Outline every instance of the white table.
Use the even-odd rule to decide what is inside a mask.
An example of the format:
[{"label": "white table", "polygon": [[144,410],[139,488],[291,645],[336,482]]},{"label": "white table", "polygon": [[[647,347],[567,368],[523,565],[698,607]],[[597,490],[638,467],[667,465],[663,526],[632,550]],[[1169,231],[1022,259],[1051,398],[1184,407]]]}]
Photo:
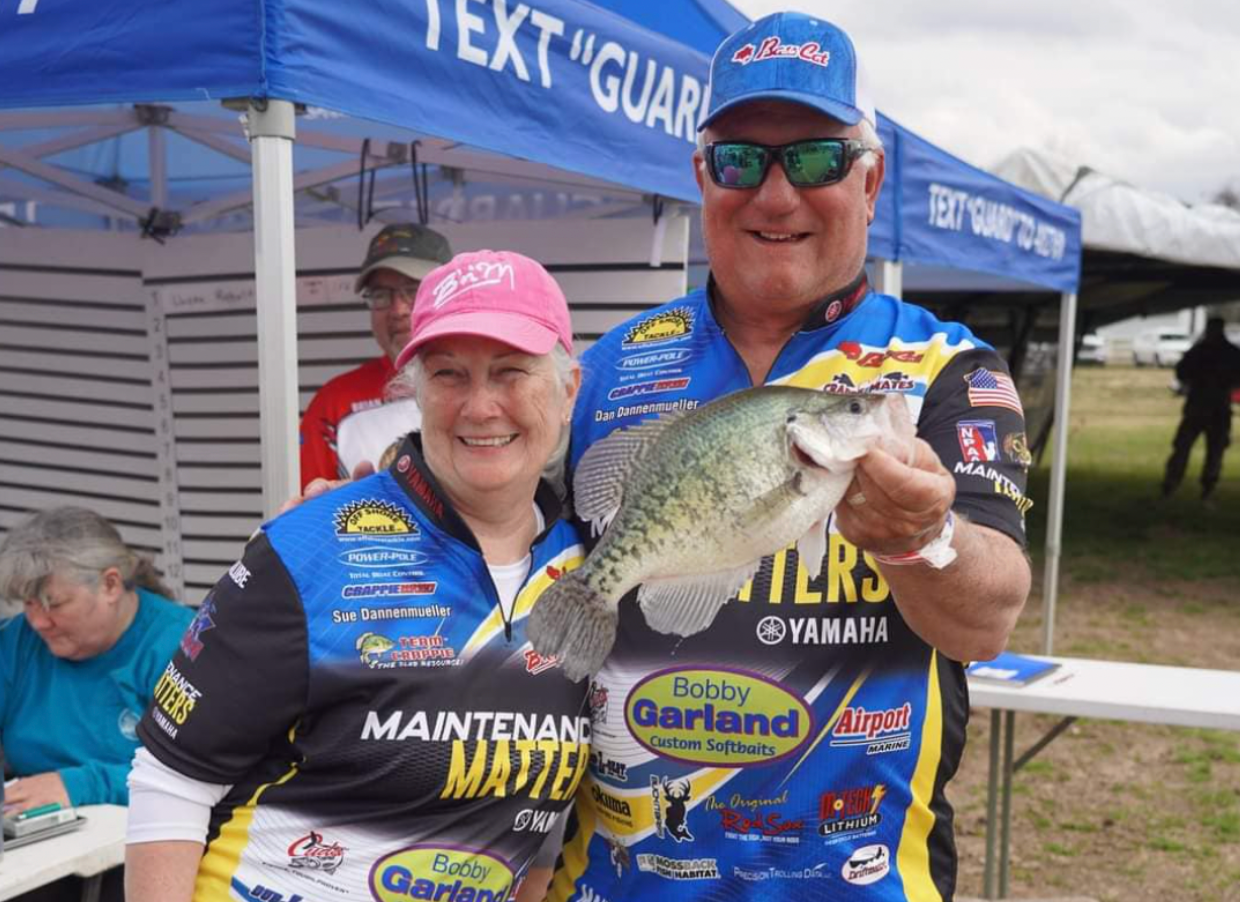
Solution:
[{"label": "white table", "polygon": [[88,819],[84,826],[70,833],[38,841],[14,850],[6,849],[0,864],[0,902],[11,899],[67,876],[88,878],[83,890],[84,902],[97,899],[102,873],[124,862],[127,808],[113,805],[79,806],[78,813]]},{"label": "white table", "polygon": [[[971,706],[992,708],[984,895],[988,900],[1007,896],[1008,874],[1012,776],[1080,716],[1179,726],[1240,731],[1240,672],[1055,657],[1029,656],[1059,663],[1061,668],[1026,686],[1010,686],[969,679]],[[1018,758],[1013,758],[1015,715],[1018,711],[1061,715],[1065,718]],[[1001,783],[1002,801],[1000,832],[996,838],[996,805]],[[998,855],[998,886],[995,880],[995,851]]]}]

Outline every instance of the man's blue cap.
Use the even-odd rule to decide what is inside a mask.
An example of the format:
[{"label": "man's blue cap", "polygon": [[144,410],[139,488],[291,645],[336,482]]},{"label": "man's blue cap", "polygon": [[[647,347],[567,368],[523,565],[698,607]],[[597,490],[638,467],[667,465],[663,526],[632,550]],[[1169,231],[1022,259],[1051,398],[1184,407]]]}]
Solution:
[{"label": "man's blue cap", "polygon": [[710,102],[708,114],[698,129],[704,129],[725,112],[744,103],[760,100],[781,100],[805,105],[852,126],[865,119],[876,125],[875,112],[859,74],[856,49],[846,33],[828,21],[793,12],[781,12],[765,16],[727,38],[719,47],[712,60],[710,75]]}]

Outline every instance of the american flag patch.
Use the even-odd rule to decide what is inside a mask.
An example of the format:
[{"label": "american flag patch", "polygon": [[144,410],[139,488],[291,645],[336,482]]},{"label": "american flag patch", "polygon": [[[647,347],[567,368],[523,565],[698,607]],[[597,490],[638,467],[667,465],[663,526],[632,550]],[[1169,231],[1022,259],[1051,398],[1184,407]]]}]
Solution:
[{"label": "american flag patch", "polygon": [[1023,415],[1023,409],[1012,379],[1004,374],[983,368],[979,368],[963,377],[968,387],[968,398],[971,406],[996,406],[1011,409]]}]

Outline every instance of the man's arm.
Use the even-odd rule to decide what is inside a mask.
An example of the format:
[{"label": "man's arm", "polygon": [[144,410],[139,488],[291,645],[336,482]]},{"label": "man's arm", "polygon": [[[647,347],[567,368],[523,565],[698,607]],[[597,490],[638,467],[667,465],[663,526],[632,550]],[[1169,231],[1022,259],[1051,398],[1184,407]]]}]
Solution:
[{"label": "man's arm", "polygon": [[164,841],[127,845],[125,860],[125,897],[128,902],[190,902],[204,849],[203,843],[185,841]]},{"label": "man's arm", "polygon": [[[878,565],[906,622],[922,639],[956,661],[989,660],[1003,650],[1027,597],[1031,581],[1030,567],[1020,546],[1007,535],[956,516],[952,544],[957,559],[941,570],[925,564]],[[916,438],[912,463],[907,465],[884,449],[875,449],[859,462],[853,485],[836,511],[837,527],[846,540],[874,555],[891,556],[921,549],[942,531],[956,494],[955,482],[927,442]]]}]

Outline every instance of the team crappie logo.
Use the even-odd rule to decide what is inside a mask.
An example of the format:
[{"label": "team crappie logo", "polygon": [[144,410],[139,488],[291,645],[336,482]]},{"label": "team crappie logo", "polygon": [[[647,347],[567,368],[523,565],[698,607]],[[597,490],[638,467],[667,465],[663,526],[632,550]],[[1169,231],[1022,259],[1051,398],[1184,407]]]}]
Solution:
[{"label": "team crappie logo", "polygon": [[797,752],[813,734],[813,716],[803,700],[776,682],[758,674],[728,669],[675,668],[655,673],[635,685],[625,702],[625,717],[629,731],[640,744],[661,757],[693,764],[739,767],[766,764]]},{"label": "team crappie logo", "polygon": [[407,512],[394,503],[375,499],[364,499],[351,502],[336,510],[333,516],[337,536],[343,537],[356,536],[416,536],[419,528]]},{"label": "team crappie logo", "polygon": [[691,357],[693,352],[687,348],[676,348],[657,351],[634,354],[621,358],[615,365],[615,369],[625,372],[632,372],[659,368],[684,362]]},{"label": "team crappie logo", "polygon": [[681,339],[691,334],[693,327],[693,311],[687,307],[681,307],[659,313],[636,324],[629,328],[622,343],[624,349],[654,345]]},{"label": "team crappie logo", "polygon": [[400,667],[435,666],[454,666],[460,663],[454,647],[446,644],[441,635],[417,636],[401,636],[394,640],[379,633],[368,631],[361,634],[355,642],[355,649],[362,663],[372,669],[390,669]]},{"label": "team crappie logo", "polygon": [[453,899],[457,902],[506,902],[511,898],[515,876],[507,862],[486,851],[454,846],[416,845],[381,857],[372,868],[367,883],[377,902],[405,902],[409,899]]},{"label": "team crappie logo", "polygon": [[384,569],[405,566],[414,566],[424,563],[428,556],[417,551],[399,548],[365,547],[340,552],[337,559],[346,566],[362,569]]}]

